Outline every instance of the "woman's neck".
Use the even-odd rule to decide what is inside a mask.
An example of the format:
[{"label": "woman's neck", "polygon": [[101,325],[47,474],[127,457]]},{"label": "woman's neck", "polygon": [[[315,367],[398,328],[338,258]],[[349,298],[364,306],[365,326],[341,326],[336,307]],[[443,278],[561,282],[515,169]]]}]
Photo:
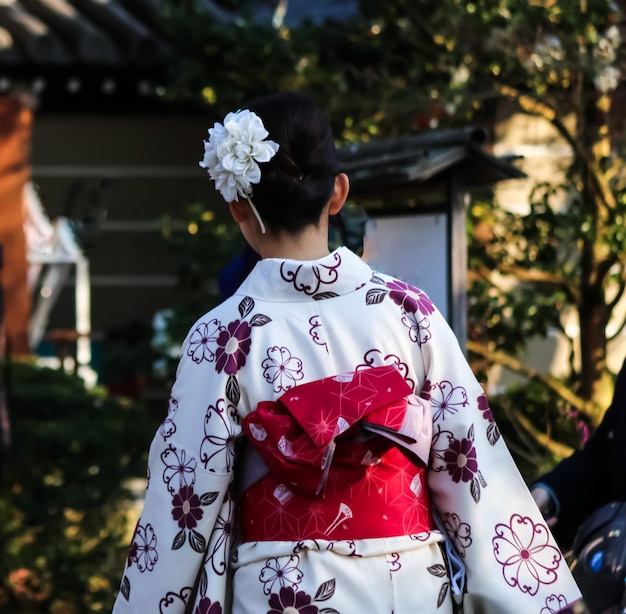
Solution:
[{"label": "woman's neck", "polygon": [[328,225],[321,221],[319,226],[310,225],[298,234],[283,232],[278,235],[268,234],[262,236],[257,249],[262,258],[276,258],[300,260],[316,260],[329,255],[328,240]]}]

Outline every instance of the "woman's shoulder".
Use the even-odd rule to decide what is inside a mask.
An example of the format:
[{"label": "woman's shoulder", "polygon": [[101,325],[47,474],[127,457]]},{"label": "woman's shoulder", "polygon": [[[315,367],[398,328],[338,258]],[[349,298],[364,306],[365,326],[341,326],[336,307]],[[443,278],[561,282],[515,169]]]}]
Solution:
[{"label": "woman's shoulder", "polygon": [[217,332],[227,325],[232,319],[237,317],[238,311],[238,307],[241,297],[237,298],[233,295],[196,318],[189,328],[186,336],[186,340],[200,329],[215,329]]}]

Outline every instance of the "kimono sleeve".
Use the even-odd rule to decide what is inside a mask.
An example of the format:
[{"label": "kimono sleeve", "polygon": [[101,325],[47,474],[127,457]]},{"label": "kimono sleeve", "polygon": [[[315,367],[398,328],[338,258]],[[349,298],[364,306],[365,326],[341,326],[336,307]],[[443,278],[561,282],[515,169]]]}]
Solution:
[{"label": "kimono sleeve", "polygon": [[421,346],[419,362],[423,362],[425,380],[419,395],[430,400],[433,414],[433,438],[428,478],[432,501],[448,534],[466,565],[467,592],[464,604],[464,613],[516,614],[520,612],[554,614],[580,598],[580,593],[571,575],[563,555],[557,546],[508,450],[491,413],[485,393],[472,372],[454,334],[438,311],[429,316],[431,336]]},{"label": "kimono sleeve", "polygon": [[227,566],[233,522],[233,506],[228,492],[233,473],[235,439],[241,434],[235,406],[228,394],[229,376],[216,368],[215,355],[210,348],[211,334],[201,322],[185,340],[175,382],[171,391],[168,414],[155,435],[150,448],[148,463],[148,483],[143,508],[133,535],[118,595],[113,608],[113,614],[157,613],[180,614],[190,611],[193,600],[202,611],[207,611],[212,603],[223,607],[227,599]]}]

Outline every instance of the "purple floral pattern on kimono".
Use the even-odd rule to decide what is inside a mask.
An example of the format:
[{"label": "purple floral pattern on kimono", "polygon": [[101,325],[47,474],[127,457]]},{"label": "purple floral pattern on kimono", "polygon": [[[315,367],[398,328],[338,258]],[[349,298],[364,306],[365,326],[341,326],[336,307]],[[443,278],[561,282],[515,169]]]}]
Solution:
[{"label": "purple floral pattern on kimono", "polygon": [[433,419],[436,423],[439,419],[445,420],[446,414],[454,414],[461,408],[469,406],[466,389],[461,386],[454,386],[450,381],[443,381],[436,384],[431,384],[430,395],[430,399],[433,410]]},{"label": "purple floral pattern on kimono", "polygon": [[195,494],[193,486],[182,486],[178,492],[173,495],[171,505],[171,514],[173,521],[177,523],[179,530],[174,539],[171,546],[171,550],[177,550],[183,547],[188,540],[189,546],[197,552],[202,553],[206,550],[206,538],[196,530],[198,523],[205,516],[202,507],[212,505],[218,497],[218,492],[208,492],[201,495]]},{"label": "purple floral pattern on kimono", "polygon": [[505,580],[510,586],[519,588],[520,592],[535,595],[541,584],[551,584],[557,581],[557,572],[562,556],[559,550],[550,543],[550,534],[546,526],[541,523],[536,523],[530,518],[515,514],[510,517],[509,524],[497,524],[495,528],[495,536],[492,540],[494,555],[498,563],[502,564],[502,572]]},{"label": "purple floral pattern on kimono", "polygon": [[481,394],[477,399],[478,408],[482,413],[483,418],[488,422],[488,425],[486,431],[488,441],[493,447],[499,439],[501,435],[489,405],[488,400],[485,394]]},{"label": "purple floral pattern on kimono", "polygon": [[192,529],[196,527],[198,522],[203,516],[202,503],[198,495],[194,493],[192,486],[182,486],[179,491],[172,497],[172,516],[181,529]]},{"label": "purple floral pattern on kimono", "polygon": [[474,445],[474,429],[473,424],[469,429],[466,437],[456,438],[452,432],[437,427],[433,432],[431,451],[431,460],[432,470],[436,472],[447,471],[454,483],[469,483],[471,495],[477,504],[481,498],[481,489],[487,486],[478,465],[476,449]]},{"label": "purple floral pattern on kimono", "polygon": [[300,614],[318,614],[319,610],[316,605],[312,605],[312,597],[301,591],[297,592],[288,586],[280,589],[278,593],[275,593],[270,596],[269,603],[270,609],[267,614]]},{"label": "purple floral pattern on kimono", "polygon": [[159,433],[164,440],[166,440],[176,432],[176,426],[174,422],[175,417],[178,409],[178,401],[170,397],[168,404],[168,412],[166,417],[162,423],[159,428]]},{"label": "purple floral pattern on kimono", "polygon": [[140,572],[151,571],[153,570],[158,560],[157,543],[157,536],[151,524],[149,523],[145,525],[138,523],[134,534],[132,546],[128,557],[132,556]]},{"label": "purple floral pattern on kimono", "polygon": [[540,614],[557,614],[560,612],[568,605],[567,600],[564,595],[560,594],[560,595],[553,594],[546,598],[545,607],[541,608]]},{"label": "purple floral pattern on kimono", "polygon": [[423,291],[397,279],[386,281],[375,273],[370,281],[382,287],[370,288],[366,294],[366,305],[380,304],[387,296],[402,309],[402,322],[409,330],[409,336],[412,341],[422,345],[431,339],[430,322],[427,316],[435,312],[434,305]]},{"label": "purple floral pattern on kimono", "polygon": [[247,354],[249,353],[251,342],[251,327],[245,320],[235,320],[227,325],[226,329],[219,333],[216,342],[218,346],[215,352],[216,369],[218,373],[222,371],[228,374],[235,374],[241,367],[245,365]]},{"label": "purple floral pattern on kimono", "polygon": [[218,515],[210,538],[211,548],[206,553],[206,560],[211,563],[213,571],[218,575],[223,575],[226,571],[228,566],[227,559],[230,544],[235,528],[232,522],[233,512],[233,502],[229,495],[226,500],[227,505],[225,514]]},{"label": "purple floral pattern on kimono", "polygon": [[430,321],[428,317],[420,315],[416,313],[404,313],[401,319],[402,323],[409,329],[409,337],[413,342],[418,344],[420,347],[429,341],[432,336],[430,329]]},{"label": "purple floral pattern on kimono", "polygon": [[212,602],[208,597],[203,597],[199,602],[194,610],[194,614],[222,614],[222,607],[219,602]]},{"label": "purple floral pattern on kimono", "polygon": [[289,349],[285,347],[273,346],[267,349],[267,358],[263,360],[262,365],[264,378],[267,382],[272,384],[274,392],[283,392],[294,387],[298,381],[304,377],[302,360],[297,357],[292,355]]},{"label": "purple floral pattern on kimono", "polygon": [[389,296],[393,302],[401,306],[405,312],[410,313],[420,312],[425,315],[431,314],[435,311],[433,304],[424,292],[406,283],[399,280],[394,280],[386,283],[386,286],[389,290]]},{"label": "purple floral pattern on kimono", "polygon": [[[234,464],[235,454],[234,450],[236,437],[235,427],[240,421],[235,407],[223,399],[218,399],[215,405],[211,404],[207,409],[204,421],[204,436],[200,448],[200,461],[206,470],[213,471],[212,462],[216,458],[223,457],[227,471],[231,470]],[[214,421],[219,421],[222,425],[217,429]]]},{"label": "purple floral pattern on kimono", "polygon": [[314,603],[328,600],[334,595],[335,589],[335,580],[331,579],[319,586],[313,598],[303,591],[298,591],[290,587],[281,587],[277,593],[271,593],[269,600],[269,604],[270,608],[266,614],[319,614],[323,613],[330,614],[340,614],[336,609],[330,608],[324,608],[320,610]]},{"label": "purple floral pattern on kimono", "polygon": [[203,322],[199,323],[189,337],[189,344],[187,353],[195,363],[199,363],[205,360],[213,362],[215,355],[209,344],[213,344],[224,329],[218,319],[212,319],[206,323]]},{"label": "purple floral pattern on kimono", "polygon": [[195,458],[188,458],[184,449],[179,451],[170,444],[161,454],[161,459],[165,467],[163,474],[163,480],[166,484],[168,490],[172,495],[184,486],[193,487],[196,478],[195,473],[197,462]]},{"label": "purple floral pattern on kimono", "polygon": [[298,554],[293,554],[287,557],[273,558],[267,560],[259,576],[259,580],[263,585],[263,591],[265,595],[270,595],[274,589],[275,584],[280,588],[290,587],[295,591],[303,578],[303,574],[299,567],[300,560]]},{"label": "purple floral pattern on kimono", "polygon": [[444,527],[452,541],[458,554],[464,557],[466,549],[472,544],[471,529],[470,525],[460,520],[459,516],[455,513],[445,513],[442,519]]},{"label": "purple floral pattern on kimono", "polygon": [[467,482],[471,481],[478,470],[478,464],[476,458],[476,451],[472,442],[468,439],[464,439],[459,440],[454,438],[450,443],[450,447],[444,454],[443,458],[447,469],[451,476],[453,481],[458,483],[460,481]]}]

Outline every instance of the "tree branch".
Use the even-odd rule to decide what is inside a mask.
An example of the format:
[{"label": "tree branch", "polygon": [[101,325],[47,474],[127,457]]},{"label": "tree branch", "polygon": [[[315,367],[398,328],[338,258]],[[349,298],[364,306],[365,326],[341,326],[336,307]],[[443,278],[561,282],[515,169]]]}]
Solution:
[{"label": "tree branch", "polygon": [[600,408],[592,401],[588,401],[573,393],[568,386],[564,384],[555,378],[540,373],[534,369],[528,367],[518,360],[504,353],[497,350],[492,350],[487,346],[474,341],[468,340],[466,344],[467,349],[485,358],[492,363],[502,365],[514,372],[541,383],[556,393],[573,407],[587,416],[593,416]]},{"label": "tree branch", "polygon": [[516,420],[523,428],[527,432],[546,449],[561,459],[568,457],[574,452],[574,448],[558,442],[552,439],[547,435],[535,427],[529,419],[522,413],[518,410],[510,410]]},{"label": "tree branch", "polygon": [[578,146],[575,139],[570,133],[568,129],[558,117],[556,110],[544,103],[526,94],[522,94],[519,90],[511,86],[495,83],[494,87],[499,94],[518,102],[521,108],[529,113],[542,117],[552,124],[571,147],[574,152],[578,152]]}]

